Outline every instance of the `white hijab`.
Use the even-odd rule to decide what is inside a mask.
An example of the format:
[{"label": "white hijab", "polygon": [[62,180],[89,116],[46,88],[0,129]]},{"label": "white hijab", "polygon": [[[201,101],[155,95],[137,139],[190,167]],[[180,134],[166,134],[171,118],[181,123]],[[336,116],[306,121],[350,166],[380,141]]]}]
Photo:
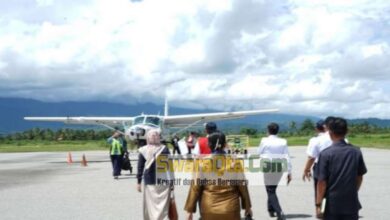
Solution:
[{"label": "white hijab", "polygon": [[143,156],[146,160],[146,167],[150,166],[156,156],[158,156],[158,154],[160,154],[165,146],[161,144],[160,131],[156,129],[151,129],[153,130],[149,130],[146,135],[146,139],[147,145],[144,146],[139,149],[139,151]]}]

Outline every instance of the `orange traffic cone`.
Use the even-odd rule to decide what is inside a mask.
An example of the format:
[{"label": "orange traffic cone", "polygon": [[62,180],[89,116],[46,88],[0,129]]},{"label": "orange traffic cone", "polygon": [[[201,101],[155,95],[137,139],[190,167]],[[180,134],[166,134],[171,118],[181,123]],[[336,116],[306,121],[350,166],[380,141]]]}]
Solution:
[{"label": "orange traffic cone", "polygon": [[67,161],[68,164],[72,164],[73,162],[71,152],[68,152]]},{"label": "orange traffic cone", "polygon": [[86,154],[83,154],[81,164],[83,166],[87,166],[87,161],[85,155]]}]

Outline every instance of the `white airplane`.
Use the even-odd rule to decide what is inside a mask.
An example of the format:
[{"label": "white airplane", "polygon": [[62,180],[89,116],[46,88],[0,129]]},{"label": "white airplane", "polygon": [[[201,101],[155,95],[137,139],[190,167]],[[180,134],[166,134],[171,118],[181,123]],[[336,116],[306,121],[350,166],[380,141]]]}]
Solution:
[{"label": "white airplane", "polygon": [[116,131],[115,126],[123,126],[125,132],[123,133],[125,137],[133,141],[137,141],[141,145],[145,143],[145,134],[151,129],[158,129],[162,132],[163,139],[167,140],[170,135],[170,129],[180,129],[174,133],[176,134],[189,128],[206,122],[213,121],[242,118],[246,116],[253,115],[276,112],[279,110],[277,109],[269,109],[245,111],[225,112],[209,113],[178,115],[168,115],[168,104],[165,100],[164,116],[156,115],[147,115],[143,114],[135,117],[24,117],[25,120],[33,121],[62,122],[68,124],[100,125],[101,125]]}]

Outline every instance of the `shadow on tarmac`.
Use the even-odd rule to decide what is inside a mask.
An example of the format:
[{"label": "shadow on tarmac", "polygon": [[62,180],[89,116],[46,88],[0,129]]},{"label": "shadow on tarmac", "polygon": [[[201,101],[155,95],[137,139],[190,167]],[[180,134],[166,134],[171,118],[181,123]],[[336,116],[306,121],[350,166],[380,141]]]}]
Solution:
[{"label": "shadow on tarmac", "polygon": [[304,214],[286,214],[285,217],[287,219],[295,219],[308,218],[312,217],[312,215]]}]

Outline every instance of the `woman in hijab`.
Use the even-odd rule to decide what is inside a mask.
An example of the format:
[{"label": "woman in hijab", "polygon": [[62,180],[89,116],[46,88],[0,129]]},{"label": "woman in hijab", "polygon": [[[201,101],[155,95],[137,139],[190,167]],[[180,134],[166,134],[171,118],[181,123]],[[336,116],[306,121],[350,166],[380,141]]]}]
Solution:
[{"label": "woman in hijab", "polygon": [[161,144],[160,131],[155,129],[149,131],[146,135],[146,140],[147,144],[139,149],[138,170],[137,177],[138,181],[137,190],[141,192],[141,186],[142,178],[144,181],[143,196],[144,220],[164,220],[169,219],[168,216],[169,207],[171,195],[172,187],[168,185],[156,185],[156,164],[155,160],[158,155],[163,154],[170,154],[170,153],[167,147]]},{"label": "woman in hijab", "polygon": [[[196,204],[200,199],[200,214],[202,220],[241,220],[240,213],[241,207],[245,210],[245,216],[252,216],[251,203],[248,189],[246,184],[228,185],[209,184],[205,185],[197,184],[192,184],[190,188],[184,210],[185,209],[188,213],[187,220],[193,220],[193,214],[196,210]],[[208,139],[209,146],[214,155],[219,155],[224,154],[223,148],[224,149],[226,142],[226,136],[220,132],[209,136]],[[240,207],[240,198],[242,206]],[[203,177],[196,177],[201,179]]]}]

